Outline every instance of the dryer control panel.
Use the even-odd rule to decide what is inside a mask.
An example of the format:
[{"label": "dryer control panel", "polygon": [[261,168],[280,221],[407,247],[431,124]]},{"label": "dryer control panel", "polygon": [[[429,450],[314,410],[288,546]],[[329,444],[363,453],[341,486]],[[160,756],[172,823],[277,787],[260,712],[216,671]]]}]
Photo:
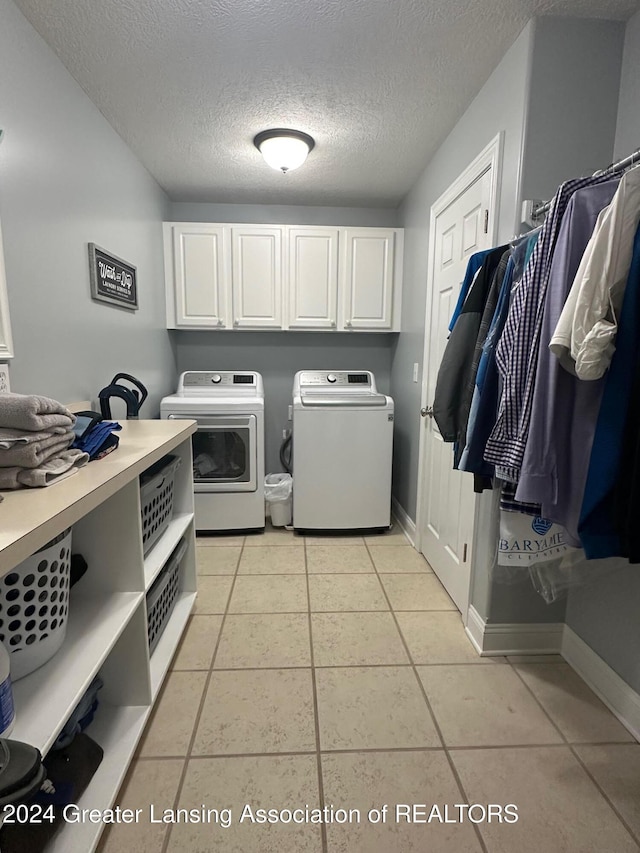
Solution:
[{"label": "dryer control panel", "polygon": [[375,383],[371,372],[367,371],[302,371],[299,376],[299,383],[301,388],[306,387],[349,387],[353,388],[357,387],[370,388],[375,387]]},{"label": "dryer control panel", "polygon": [[186,388],[199,388],[221,386],[244,385],[256,385],[256,374],[251,372],[233,373],[235,372],[195,371],[183,373],[181,380],[181,387]]},{"label": "dryer control panel", "polygon": [[215,400],[226,399],[245,399],[251,397],[262,400],[264,394],[262,378],[258,372],[252,371],[206,371],[186,371],[180,375],[177,393],[178,397],[197,397],[201,399],[208,397]]}]

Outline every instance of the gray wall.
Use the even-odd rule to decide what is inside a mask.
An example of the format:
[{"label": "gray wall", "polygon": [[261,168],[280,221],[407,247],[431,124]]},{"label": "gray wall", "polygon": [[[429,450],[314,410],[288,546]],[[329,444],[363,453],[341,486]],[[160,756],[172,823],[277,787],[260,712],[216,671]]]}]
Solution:
[{"label": "gray wall", "polygon": [[614,158],[618,159],[626,156],[640,147],[640,13],[637,13],[626,25],[620,91],[614,150]]},{"label": "gray wall", "polygon": [[[516,229],[520,176],[530,60],[534,28],[533,21],[523,31],[507,53],[427,167],[401,207],[401,223],[405,229],[403,312],[402,330],[394,350],[391,377],[392,393],[396,402],[396,420],[394,466],[394,495],[411,518],[416,520],[419,452],[421,384],[411,382],[413,363],[420,364],[421,378],[428,366],[422,364],[424,343],[427,291],[429,226],[431,206],[491,140],[500,132],[504,133],[503,163],[498,216],[498,240],[508,240]],[[474,572],[470,600],[484,619],[492,617],[491,605],[498,596],[503,601],[503,590],[495,594],[491,574],[497,537],[496,518],[491,509],[491,497],[485,494],[480,500],[481,522],[474,553]],[[506,593],[512,605],[499,621],[529,621],[528,603],[537,611],[541,608],[531,587],[527,585],[521,595],[513,595],[510,587]]]},{"label": "gray wall", "polygon": [[171,333],[176,337],[179,371],[198,369],[256,370],[262,374],[265,390],[266,472],[282,471],[279,454],[283,428],[287,428],[288,406],[292,400],[293,376],[298,369],[366,369],[374,372],[379,390],[389,394],[392,339],[398,335],[390,334],[301,332],[256,332],[246,331],[229,333],[176,331]]},{"label": "gray wall", "polygon": [[394,495],[411,518],[416,516],[421,384],[412,382],[413,363],[419,362],[422,376],[425,323],[430,207],[500,130],[504,132],[503,168],[499,212],[499,240],[508,239],[514,232],[521,155],[529,53],[531,48],[532,28],[530,23],[512,46],[424,171],[402,205],[400,223],[405,229],[405,243],[402,330],[394,351],[392,370],[392,390],[397,405],[394,465],[396,473]]},{"label": "gray wall", "polygon": [[[615,574],[603,577],[599,582],[573,590],[570,595],[567,612],[567,624],[613,668],[635,691],[640,692],[640,571],[638,566],[628,566]],[[615,158],[623,157],[640,147],[640,12],[628,22],[625,37],[621,86],[615,143]]]},{"label": "gray wall", "polygon": [[[421,385],[410,381],[413,362],[423,362],[430,211],[432,205],[490,140],[501,130],[504,134],[504,152],[497,241],[505,242],[520,230],[520,201],[525,197],[549,198],[564,179],[608,165],[612,153],[624,28],[620,23],[552,18],[534,19],[525,28],[423,173],[401,207],[401,223],[405,228],[405,277],[402,330],[395,348],[392,366],[392,393],[396,401],[395,496],[411,518],[416,519]],[[471,601],[483,618],[493,622],[563,621],[565,602],[549,606],[535,593],[527,577],[511,587],[494,582],[492,570],[495,556],[496,516],[488,496],[480,498],[481,520],[476,541]]]},{"label": "gray wall", "polygon": [[171,220],[189,222],[227,222],[267,224],[355,226],[394,227],[398,225],[398,209],[354,208],[272,205],[197,203],[174,202],[171,206]]},{"label": "gray wall", "polygon": [[[612,160],[625,24],[618,22],[543,17],[533,21],[533,46],[523,149],[521,198],[551,198],[560,183],[571,177],[591,173],[608,165]],[[487,620],[494,622],[563,622],[566,609],[566,598],[548,606],[537,593],[531,594],[533,588],[527,576],[518,584],[511,586],[494,583],[485,592],[482,574],[476,573],[475,604],[480,613],[484,604]]]},{"label": "gray wall", "polygon": [[[243,332],[228,333],[180,331],[171,334],[175,342],[179,370],[200,369],[237,369],[258,370],[263,375],[266,401],[266,462],[269,473],[283,470],[278,456],[283,430],[287,425],[287,407],[290,402],[294,373],[301,369],[365,369],[374,371],[380,390],[389,394],[392,347],[397,335],[388,333],[274,332]],[[195,203],[172,203],[171,221],[234,222],[243,223],[395,227],[398,223],[398,211],[394,209],[341,208],[300,206]]]},{"label": "gray wall", "polygon": [[[175,386],[175,361],[164,320],[162,236],[161,222],[170,214],[167,197],[10,0],[0,0],[0,51],[3,71],[0,77],[0,121],[6,135],[0,146],[0,207],[15,355],[10,370],[13,391],[46,394],[64,401],[93,398],[118,370],[137,375],[149,387],[151,400],[143,409],[144,416],[157,415],[159,397]],[[87,247],[90,241],[137,265],[140,311],[133,312],[90,300]]]},{"label": "gray wall", "polygon": [[560,183],[572,177],[591,174],[611,163],[613,149],[624,36],[624,23],[568,18],[544,17],[535,20],[534,46],[522,171],[522,197],[544,199],[552,197]]}]

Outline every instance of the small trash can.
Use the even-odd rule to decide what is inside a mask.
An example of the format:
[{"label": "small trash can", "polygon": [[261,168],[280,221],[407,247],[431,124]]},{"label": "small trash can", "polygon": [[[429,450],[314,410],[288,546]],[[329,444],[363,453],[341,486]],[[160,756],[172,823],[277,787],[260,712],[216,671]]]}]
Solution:
[{"label": "small trash can", "polygon": [[266,501],[269,507],[272,525],[278,527],[290,525],[292,520],[292,493],[293,483],[291,475],[287,473],[266,474],[264,488]]}]

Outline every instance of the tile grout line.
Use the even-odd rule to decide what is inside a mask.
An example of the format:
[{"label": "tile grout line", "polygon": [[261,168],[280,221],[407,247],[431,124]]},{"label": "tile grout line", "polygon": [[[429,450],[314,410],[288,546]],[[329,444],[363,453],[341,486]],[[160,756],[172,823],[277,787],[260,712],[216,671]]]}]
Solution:
[{"label": "tile grout line", "polygon": [[[337,576],[350,577],[369,577],[374,576],[375,571],[355,571],[351,572],[339,571],[309,571],[308,574],[313,577],[333,577]],[[288,572],[240,572],[238,576],[242,578],[259,577],[302,577],[306,572],[297,570]],[[402,576],[408,576],[412,577],[421,576],[434,576],[433,572],[422,571],[418,572],[387,572],[382,574],[395,577]],[[233,577],[236,572],[218,573],[198,572],[198,577]]]},{"label": "tile grout line", "polygon": [[[307,610],[290,610],[268,611],[263,610],[251,611],[229,611],[229,615],[240,616],[295,614],[305,614]],[[313,612],[317,614],[374,613],[388,613],[390,608],[383,609],[335,610],[314,610]],[[397,613],[454,613],[455,611],[449,609],[445,610],[398,610]],[[199,613],[195,615],[223,615],[219,613],[215,614],[209,614]]]},{"label": "tile grout line", "polygon": [[[214,666],[234,588],[238,571],[244,548],[244,539],[237,559],[236,568],[229,593],[226,607],[220,625],[210,665],[205,682],[203,691],[194,722],[193,728],[187,749],[182,770],[174,799],[173,808],[177,809],[182,792],[197,732],[214,670]],[[174,824],[170,824],[159,853],[166,853],[169,845]]]},{"label": "tile grout line", "polygon": [[[325,807],[324,786],[322,767],[318,701],[313,641],[311,599],[307,558],[306,539],[303,544],[308,610],[308,620],[312,689],[316,746],[316,757],[319,803],[321,810]],[[321,844],[323,853],[328,853],[328,842],[326,826],[323,821],[320,825]]]},{"label": "tile grout line", "polygon": [[[358,669],[364,667],[368,668],[383,667],[403,667],[407,668],[413,665],[410,661],[403,663],[386,663],[378,664],[374,663],[360,664],[315,664],[315,669]],[[248,671],[294,669],[306,669],[310,667],[297,664],[292,665],[270,666],[232,666],[216,667],[215,671]],[[418,661],[414,665],[428,668],[447,667],[480,666],[484,668],[485,664],[476,664],[472,662],[432,663],[422,663]],[[296,616],[304,616],[304,613],[276,613],[274,614],[226,614],[234,617],[246,615],[251,616],[273,615]],[[175,672],[207,672],[208,670],[183,668],[171,670]],[[629,743],[626,741],[607,741],[604,743]],[[590,745],[591,742],[580,742],[581,745]],[[390,611],[372,611],[376,613],[387,613]],[[352,611],[352,613],[362,613],[368,611]],[[313,615],[326,615],[323,611]],[[506,664],[494,664],[501,667]],[[340,615],[346,611],[339,611]],[[209,614],[196,614],[200,616]]]},{"label": "tile grout line", "polygon": [[[608,804],[617,818],[630,835],[633,841],[640,846],[640,840],[633,831],[617,808],[578,755],[572,743],[568,739],[537,696],[531,687],[530,687],[517,669],[517,665],[508,661],[509,665],[520,681],[525,687],[548,719],[559,734],[563,741],[563,745],[568,748],[572,755],[585,772],[594,785],[596,789]],[[576,744],[576,746],[581,745],[593,745],[591,744]]]},{"label": "tile grout line", "polygon": [[[421,680],[408,645],[403,634],[394,609],[388,596],[368,547],[365,542],[367,549],[385,596],[389,604],[391,614],[412,668],[413,673],[423,697],[437,734],[441,742],[443,751],[453,776],[465,803],[470,802],[459,774],[451,756],[431,704]],[[488,849],[478,825],[474,823],[473,828],[483,853],[489,853]]]},{"label": "tile grout line", "polygon": [[[364,747],[325,749],[320,750],[321,756],[327,756],[349,754],[374,754],[426,752],[445,752],[444,746],[419,746],[417,747],[376,747],[368,748]],[[545,749],[564,750],[568,747],[566,743],[533,743],[498,745],[462,745],[445,747],[450,752],[488,752],[496,750],[514,750]],[[204,759],[225,759],[265,757],[298,756],[313,756],[317,755],[317,750],[293,750],[278,752],[217,753],[207,753],[191,755],[190,761],[198,761]],[[147,762],[171,760],[183,760],[185,756],[168,754],[152,756],[140,756],[136,762]],[[589,743],[576,744],[575,746],[626,746],[630,744],[617,742],[593,744]]]}]

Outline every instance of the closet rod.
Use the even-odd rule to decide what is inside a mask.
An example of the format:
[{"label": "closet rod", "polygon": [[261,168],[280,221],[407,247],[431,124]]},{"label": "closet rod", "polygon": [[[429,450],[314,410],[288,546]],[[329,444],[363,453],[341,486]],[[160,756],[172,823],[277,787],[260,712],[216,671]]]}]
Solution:
[{"label": "closet rod", "polygon": [[[604,175],[610,172],[615,172],[627,169],[640,159],[640,149],[638,149],[624,158],[612,164],[605,169],[594,173],[594,177]],[[532,213],[533,219],[537,220],[544,216],[549,210],[551,206],[551,201],[548,201],[535,208]]]}]

